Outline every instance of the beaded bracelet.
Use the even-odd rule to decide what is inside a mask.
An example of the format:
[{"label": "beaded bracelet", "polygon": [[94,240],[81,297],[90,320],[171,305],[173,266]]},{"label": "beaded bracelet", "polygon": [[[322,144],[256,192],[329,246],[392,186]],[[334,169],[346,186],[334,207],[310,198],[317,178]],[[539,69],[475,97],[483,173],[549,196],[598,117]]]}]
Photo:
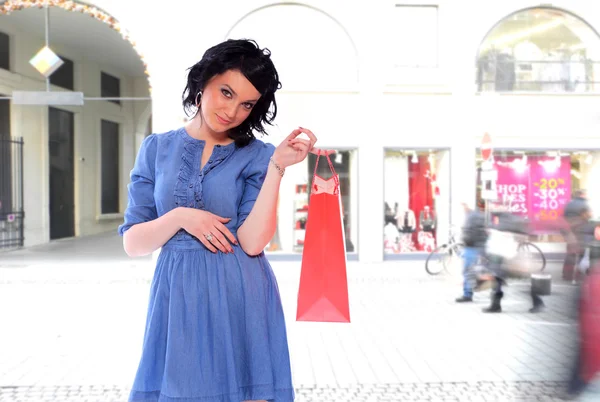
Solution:
[{"label": "beaded bracelet", "polygon": [[274,166],[282,177],[284,176],[285,170],[286,169],[282,168],[274,161],[272,157],[271,156],[270,161]]}]

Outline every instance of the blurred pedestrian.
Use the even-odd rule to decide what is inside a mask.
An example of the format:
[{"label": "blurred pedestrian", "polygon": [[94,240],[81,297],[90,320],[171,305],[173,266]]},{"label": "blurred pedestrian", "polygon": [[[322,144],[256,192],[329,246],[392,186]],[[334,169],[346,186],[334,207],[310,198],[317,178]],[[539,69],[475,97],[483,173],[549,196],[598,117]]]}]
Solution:
[{"label": "blurred pedestrian", "polygon": [[[490,306],[483,309],[483,312],[490,313],[497,313],[502,311],[501,301],[504,296],[503,287],[506,283],[508,277],[517,273],[521,274],[527,274],[526,270],[521,272],[519,264],[527,264],[527,261],[520,261],[518,253],[519,244],[525,241],[528,234],[527,222],[522,218],[505,210],[499,210],[493,214],[489,228],[489,237],[486,247],[486,259],[489,269],[495,277],[495,282],[491,296],[492,300]],[[532,286],[530,294],[532,301],[532,306],[529,311],[532,313],[540,312],[545,306],[543,301]]]},{"label": "blurred pedestrian", "polygon": [[585,251],[586,234],[589,234],[589,221],[591,218],[591,210],[587,198],[587,194],[585,190],[581,189],[574,192],[571,200],[566,206],[563,213],[564,220],[566,221],[566,227],[561,231],[567,243],[567,251],[563,266],[563,279],[573,281],[575,284],[580,274],[579,269],[579,265],[584,257]]},{"label": "blurred pedestrian", "polygon": [[474,267],[478,262],[485,247],[487,237],[485,217],[483,211],[479,208],[473,210],[465,201],[462,205],[465,213],[465,222],[462,229],[462,240],[464,247],[462,255],[463,261],[463,291],[462,295],[456,299],[456,303],[473,302],[473,286],[475,279]]}]

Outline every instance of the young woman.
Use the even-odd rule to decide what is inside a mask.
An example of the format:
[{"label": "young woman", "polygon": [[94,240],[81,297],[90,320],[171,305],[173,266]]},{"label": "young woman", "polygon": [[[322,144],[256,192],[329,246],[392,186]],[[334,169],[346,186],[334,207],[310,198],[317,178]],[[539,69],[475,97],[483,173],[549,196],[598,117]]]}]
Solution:
[{"label": "young woman", "polygon": [[[207,50],[202,59],[190,69],[183,97],[183,108],[195,116],[185,126],[166,133],[151,135],[144,140],[131,173],[128,206],[119,233],[124,236],[124,247],[129,256],[147,255],[162,247],[152,284],[141,360],[130,396],[130,401],[188,402],[293,401],[294,397],[284,316],[275,276],[262,251],[275,233],[277,199],[281,180],[286,168],[304,160],[309,152],[320,152],[313,148],[317,140],[312,132],[303,128],[296,129],[276,148],[255,138],[254,133],[265,133],[265,124],[271,124],[277,111],[274,93],[281,85],[269,51],[260,49],[255,42],[246,40],[228,40]],[[297,137],[304,132],[310,140]]]}]

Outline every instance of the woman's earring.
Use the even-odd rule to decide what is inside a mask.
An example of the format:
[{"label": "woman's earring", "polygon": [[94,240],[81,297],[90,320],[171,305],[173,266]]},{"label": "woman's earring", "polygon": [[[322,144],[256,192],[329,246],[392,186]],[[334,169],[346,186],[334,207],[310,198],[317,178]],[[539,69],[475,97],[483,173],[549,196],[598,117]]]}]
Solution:
[{"label": "woman's earring", "polygon": [[200,99],[202,95],[202,91],[199,91],[196,96],[195,100],[195,104],[198,109],[200,105],[199,104],[199,97]]}]

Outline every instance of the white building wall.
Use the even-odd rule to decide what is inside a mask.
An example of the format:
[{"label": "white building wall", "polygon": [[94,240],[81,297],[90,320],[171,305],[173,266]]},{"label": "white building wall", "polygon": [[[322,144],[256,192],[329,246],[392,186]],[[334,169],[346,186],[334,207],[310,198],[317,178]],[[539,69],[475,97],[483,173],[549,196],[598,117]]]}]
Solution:
[{"label": "white building wall", "polygon": [[[120,123],[120,155],[116,155],[121,163],[120,185],[121,191],[120,196],[121,212],[125,209],[127,202],[126,186],[129,180],[129,173],[137,151],[136,134],[143,134],[146,126],[139,121],[147,122],[150,115],[150,101],[123,102],[121,106],[105,101],[89,101],[82,107],[59,107],[74,113],[75,236],[83,236],[114,229],[122,219],[122,215],[104,216],[100,215],[100,181],[101,173],[100,136],[101,118]],[[25,247],[49,241],[49,166],[48,143],[48,106],[20,106],[11,104],[11,135],[24,137],[24,173]],[[44,44],[43,38],[34,37],[10,23],[10,17],[4,17],[0,22],[0,29],[11,36],[11,71],[0,70],[0,93],[11,94],[13,90],[43,91],[46,87],[45,80],[28,62]],[[148,86],[145,78],[132,78],[113,68],[89,62],[72,49],[66,48],[59,43],[50,43],[53,50],[74,62],[74,76],[75,90],[84,92],[85,96],[100,97],[100,72],[105,72],[120,79],[122,97],[148,97]],[[53,86],[51,90],[62,91],[63,89]]]},{"label": "white building wall", "polygon": [[[424,24],[438,30],[437,63],[426,67],[392,67],[392,61],[399,57],[395,52],[420,47],[402,45],[408,42],[419,42],[419,36],[406,29],[402,37],[395,36],[395,4],[422,5],[421,1],[302,1],[293,3],[305,6],[295,23],[290,23],[287,6],[278,9],[273,2],[261,0],[206,2],[183,0],[167,5],[136,0],[127,1],[95,0],[95,4],[112,14],[131,32],[148,64],[153,90],[152,120],[155,133],[179,127],[183,122],[181,99],[187,69],[201,58],[204,50],[232,35],[242,35],[253,30],[260,39],[259,45],[273,49],[274,58],[282,68],[283,90],[278,94],[279,116],[270,141],[276,142],[297,126],[310,127],[318,136],[322,147],[356,148],[358,162],[356,195],[359,255],[362,261],[379,261],[383,259],[381,222],[383,213],[384,177],[382,156],[384,148],[449,148],[450,180],[442,186],[450,192],[451,222],[460,225],[463,215],[459,202],[475,196],[475,151],[484,132],[490,132],[497,147],[522,148],[599,148],[600,119],[598,113],[599,95],[476,95],[475,64],[478,47],[493,26],[510,14],[527,7],[541,6],[540,2],[517,0],[497,2],[435,0],[426,3],[438,6],[437,18],[423,17],[424,21],[415,21],[415,32]],[[600,3],[584,0],[556,0],[551,5],[578,15],[600,31]],[[304,175],[304,167],[289,169],[283,182],[280,203],[281,242],[290,242],[290,212],[285,212],[292,197],[293,175]],[[86,205],[79,215],[86,234],[102,226],[93,222],[98,197],[80,193]],[[122,190],[125,194],[126,174],[133,164],[133,154],[141,139],[124,139]],[[86,153],[85,177],[93,178],[96,168],[88,167],[96,157],[92,151]],[[15,124],[43,127],[41,116]],[[298,46],[283,47],[281,38],[288,38]],[[32,151],[43,161],[44,147],[38,147]],[[97,119],[99,112],[83,120],[90,124]],[[41,225],[45,218],[40,212],[36,220]],[[310,15],[317,17],[318,23],[311,24]],[[590,176],[588,188],[592,188],[594,176]],[[304,36],[309,43],[296,42]],[[28,183],[30,189],[39,188]]]}]

